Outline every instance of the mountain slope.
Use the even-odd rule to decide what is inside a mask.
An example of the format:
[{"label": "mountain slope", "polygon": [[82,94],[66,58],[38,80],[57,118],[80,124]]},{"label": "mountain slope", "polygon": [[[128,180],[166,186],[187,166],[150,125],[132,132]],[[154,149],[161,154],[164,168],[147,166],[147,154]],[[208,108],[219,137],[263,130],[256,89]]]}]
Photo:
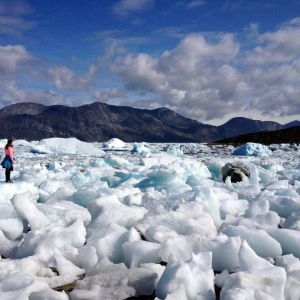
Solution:
[{"label": "mountain slope", "polygon": [[295,120],[293,121],[288,123],[283,126],[285,128],[293,127],[298,126],[300,126],[300,121]]},{"label": "mountain slope", "polygon": [[269,144],[292,143],[300,143],[300,126],[296,126],[294,127],[290,127],[283,129],[275,131],[265,131],[259,132],[227,138],[216,142],[217,143],[243,144],[249,142],[259,143],[268,145]]},{"label": "mountain slope", "polygon": [[274,122],[265,122],[242,118],[235,118],[220,126],[207,125],[182,116],[171,110],[166,108],[160,108],[152,110],[142,109],[138,109],[126,106],[116,106],[98,102],[90,104],[74,107],[59,105],[47,106],[31,103],[23,103],[11,105],[0,110],[0,138],[4,138],[11,137],[15,139],[39,140],[44,138],[55,137],[74,137],[86,141],[105,141],[114,137],[119,138],[127,142],[138,142],[142,141],[151,142],[207,142],[222,139],[230,136],[243,134],[256,131],[281,129],[283,126]]},{"label": "mountain slope", "polygon": [[219,131],[224,138],[239,135],[241,134],[241,127],[243,131],[243,134],[252,133],[250,132],[269,131],[278,130],[282,128],[282,125],[278,123],[270,121],[264,121],[254,120],[246,118],[241,117],[237,117],[230,120],[224,124],[220,126],[219,127]]},{"label": "mountain slope", "polygon": [[114,106],[101,103],[95,103],[78,107],[71,107],[59,105],[49,106],[42,109],[40,113],[34,114],[29,109],[32,105],[30,104],[27,110],[24,102],[20,107],[20,112],[16,109],[19,104],[3,109],[4,113],[0,114],[0,125],[2,129],[0,133],[1,139],[12,135],[14,138],[39,139],[56,136],[63,137],[73,136],[85,141],[104,141],[113,137],[117,137],[128,142],[141,141],[156,142],[163,141],[194,142],[199,141],[200,136],[194,135],[191,127],[202,128],[202,124],[178,115],[176,116],[176,120],[172,123],[172,118],[168,120],[160,119],[158,115],[159,111],[145,110],[128,107]]}]

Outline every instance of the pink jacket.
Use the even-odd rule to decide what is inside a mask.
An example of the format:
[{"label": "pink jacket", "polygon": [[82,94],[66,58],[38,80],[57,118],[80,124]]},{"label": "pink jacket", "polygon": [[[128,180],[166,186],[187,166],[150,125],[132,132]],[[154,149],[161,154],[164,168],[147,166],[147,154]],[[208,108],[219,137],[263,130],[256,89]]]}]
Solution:
[{"label": "pink jacket", "polygon": [[5,148],[5,155],[8,156],[6,155],[10,156],[10,157],[13,163],[14,152],[13,147],[9,146],[6,150]]}]

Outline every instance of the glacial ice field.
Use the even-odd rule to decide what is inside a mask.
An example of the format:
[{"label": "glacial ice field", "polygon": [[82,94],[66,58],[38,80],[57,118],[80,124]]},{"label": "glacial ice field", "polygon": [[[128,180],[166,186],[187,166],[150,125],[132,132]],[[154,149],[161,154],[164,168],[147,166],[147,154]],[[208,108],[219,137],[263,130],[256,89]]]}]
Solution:
[{"label": "glacial ice field", "polygon": [[[54,138],[35,142],[14,141],[15,163],[12,175],[13,183],[4,183],[4,170],[0,174],[0,300],[62,300],[66,299],[83,300],[118,300],[136,297],[143,299],[192,300],[210,300],[214,299],[241,300],[300,299],[300,146],[285,144],[266,147],[255,144],[247,144],[237,150],[232,146],[197,144],[152,144],[140,143],[128,144],[116,139],[103,144],[81,142],[73,138],[65,139]],[[250,177],[246,177],[240,182],[232,183],[229,176],[223,183],[221,169],[227,162],[249,169]],[[0,148],[4,147],[6,140],[0,140]]]}]

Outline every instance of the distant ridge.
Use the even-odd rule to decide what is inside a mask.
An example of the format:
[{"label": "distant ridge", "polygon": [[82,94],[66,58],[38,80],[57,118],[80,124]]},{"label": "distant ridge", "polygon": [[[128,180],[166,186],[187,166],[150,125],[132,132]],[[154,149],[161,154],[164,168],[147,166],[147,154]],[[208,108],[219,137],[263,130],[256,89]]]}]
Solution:
[{"label": "distant ridge", "polygon": [[248,142],[252,142],[259,143],[267,145],[273,144],[290,143],[295,143],[300,144],[300,126],[293,126],[295,127],[290,127],[272,132],[268,131],[259,132],[243,135],[241,135],[217,141],[216,143],[227,144],[234,144],[234,145],[247,143]]},{"label": "distant ridge", "polygon": [[293,121],[288,123],[282,126],[285,128],[294,127],[296,126],[300,126],[300,121],[295,120]]},{"label": "distant ridge", "polygon": [[187,118],[167,108],[159,108],[151,110],[134,108],[127,106],[119,106],[109,105],[105,103],[95,102],[95,103],[74,107],[59,105],[46,106],[34,103],[21,103],[11,105],[0,110],[0,138],[12,137],[15,139],[38,140],[51,137],[75,137],[81,140],[90,142],[94,141],[103,142],[115,137],[127,142],[209,142],[219,140],[230,137],[254,132],[278,130],[290,125],[297,121],[284,125],[270,121],[261,121],[244,118],[234,118],[220,126],[215,126],[201,123],[197,121]]}]

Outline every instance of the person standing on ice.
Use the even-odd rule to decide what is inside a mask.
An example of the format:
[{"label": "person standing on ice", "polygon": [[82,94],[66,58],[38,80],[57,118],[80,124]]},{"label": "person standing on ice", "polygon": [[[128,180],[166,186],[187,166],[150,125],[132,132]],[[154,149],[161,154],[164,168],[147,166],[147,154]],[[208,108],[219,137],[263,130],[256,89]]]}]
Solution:
[{"label": "person standing on ice", "polygon": [[1,164],[4,169],[5,167],[5,172],[6,182],[10,182],[11,184],[12,180],[10,178],[11,171],[13,171],[14,152],[12,141],[11,139],[8,139],[5,148],[5,155],[4,159]]}]

